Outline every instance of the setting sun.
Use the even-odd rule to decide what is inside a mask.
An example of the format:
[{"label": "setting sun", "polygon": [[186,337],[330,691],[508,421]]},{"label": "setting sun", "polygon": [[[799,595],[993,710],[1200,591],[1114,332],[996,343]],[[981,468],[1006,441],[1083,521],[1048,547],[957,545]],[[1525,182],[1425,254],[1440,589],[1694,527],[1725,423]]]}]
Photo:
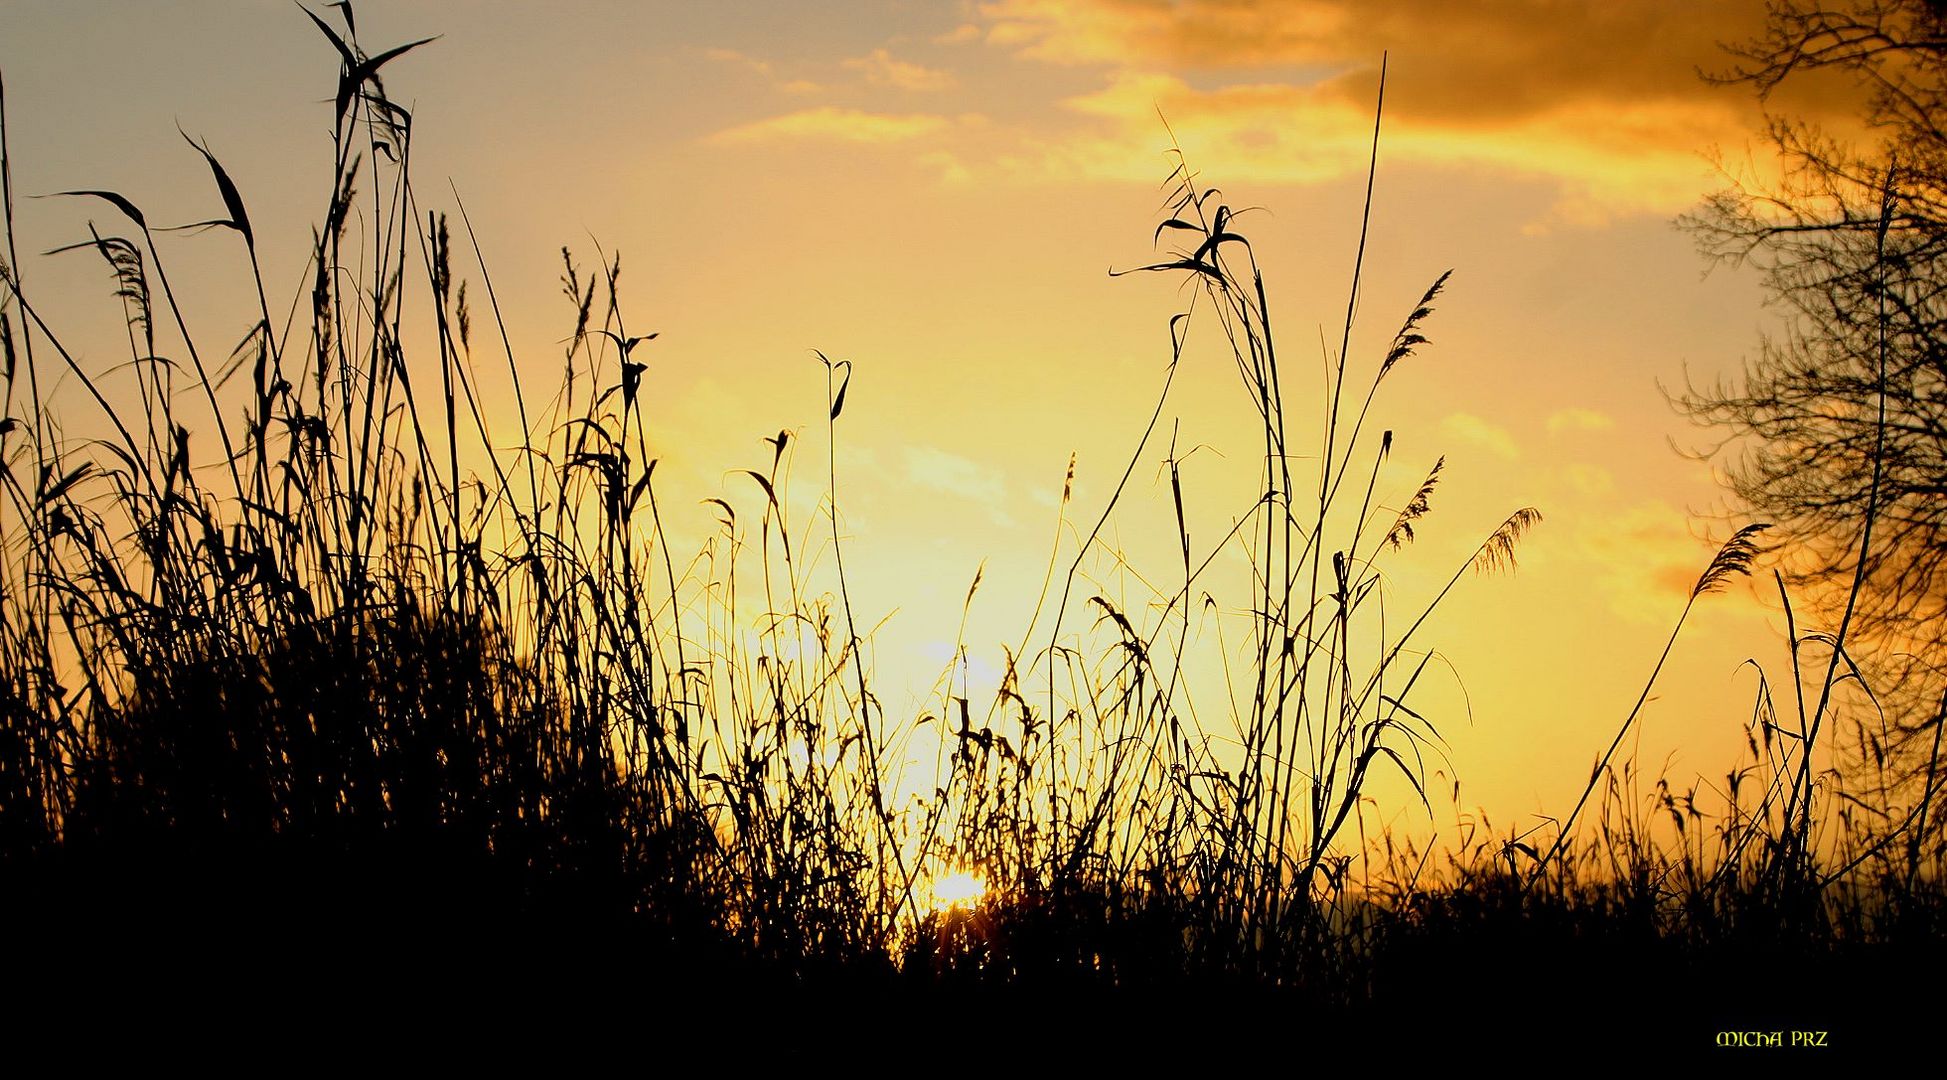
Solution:
[{"label": "setting sun", "polygon": [[941,876],[934,884],[933,892],[936,908],[970,907],[976,904],[985,896],[986,886],[983,878],[975,873],[964,871],[958,871]]}]

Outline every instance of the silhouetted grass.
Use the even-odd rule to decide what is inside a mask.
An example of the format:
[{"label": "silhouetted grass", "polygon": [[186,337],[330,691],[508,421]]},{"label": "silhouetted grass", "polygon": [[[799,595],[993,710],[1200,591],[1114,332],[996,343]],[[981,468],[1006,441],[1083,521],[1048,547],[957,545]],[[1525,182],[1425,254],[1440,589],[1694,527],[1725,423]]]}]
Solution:
[{"label": "silhouetted grass", "polygon": [[[1440,461],[1399,509],[1384,509],[1378,476],[1394,437],[1366,426],[1376,395],[1408,370],[1449,276],[1433,281],[1370,365],[1352,348],[1360,266],[1317,423],[1289,414],[1266,291],[1236,214],[1178,156],[1157,238],[1173,247],[1143,270],[1186,277],[1196,300],[1167,324],[1172,362],[1120,482],[1079,549],[1052,556],[1048,588],[992,702],[976,707],[946,679],[935,715],[888,716],[875,694],[845,580],[835,455],[825,465],[836,581],[816,584],[779,494],[791,436],[748,479],[757,520],[718,499],[721,533],[695,556],[670,551],[639,396],[655,335],[625,321],[619,255],[586,269],[564,250],[562,286],[572,316],[558,393],[543,407],[527,396],[470,223],[421,207],[409,179],[412,116],[385,93],[379,70],[424,42],[372,54],[317,20],[341,62],[332,176],[295,317],[280,327],[264,292],[245,202],[215,156],[198,143],[257,284],[258,321],[234,347],[191,337],[144,213],[122,193],[75,191],[119,223],[72,246],[107,262],[141,393],[109,396],[42,319],[14,240],[12,183],[0,334],[8,383],[0,521],[0,859],[24,983],[98,965],[236,963],[271,978],[331,978],[348,993],[407,971],[474,971],[496,984],[620,966],[662,988],[838,986],[965,993],[1257,993],[1323,1017],[1510,1011],[1517,1027],[1652,1009],[1735,1018],[1745,996],[1783,985],[1817,1003],[1831,987],[1937,956],[1942,914],[1938,739],[1917,791],[1829,750],[1843,714],[1872,755],[1867,706],[1832,692],[1851,670],[1843,638],[1792,632],[1794,719],[1781,720],[1767,685],[1754,716],[1750,755],[1716,792],[1682,791],[1617,759],[1633,710],[1560,827],[1517,834],[1466,821],[1459,845],[1435,852],[1366,829],[1360,806],[1379,770],[1401,775],[1421,800],[1442,734],[1411,705],[1427,616],[1468,573],[1507,568],[1538,511],[1516,510],[1410,619],[1379,619],[1381,560],[1405,557],[1442,477]],[[1184,521],[1182,455],[1166,450],[1182,564],[1142,612],[1087,593],[1083,575],[1138,463],[1153,454],[1192,327],[1224,341],[1262,428],[1258,496],[1219,545],[1195,550]],[[893,750],[925,723],[941,733],[945,764],[928,797],[897,801]],[[1228,664],[1221,726],[1189,710],[1191,637],[1216,635]],[[101,436],[75,438],[47,404],[57,373],[90,394]],[[1706,567],[1677,622],[1757,555],[1753,525]],[[484,411],[474,350],[504,358],[518,392],[511,417]],[[1249,555],[1251,595],[1220,600],[1205,571],[1228,548]],[[930,881],[975,867],[988,891],[962,906],[933,903]],[[841,438],[850,364],[827,361],[830,441]],[[1797,659],[1824,648],[1823,679]]]}]

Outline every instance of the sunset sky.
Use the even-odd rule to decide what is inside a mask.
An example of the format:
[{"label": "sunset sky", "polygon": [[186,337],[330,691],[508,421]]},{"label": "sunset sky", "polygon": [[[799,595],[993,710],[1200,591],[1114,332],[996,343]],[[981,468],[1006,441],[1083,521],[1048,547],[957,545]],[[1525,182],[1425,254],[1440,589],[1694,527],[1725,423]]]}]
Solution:
[{"label": "sunset sky", "polygon": [[[1267,282],[1294,418],[1314,430],[1327,348],[1336,348],[1354,259],[1381,54],[1388,56],[1385,114],[1353,358],[1372,364],[1429,282],[1454,269],[1422,348],[1388,383],[1373,424],[1397,432],[1379,497],[1396,508],[1441,454],[1447,465],[1417,542],[1386,564],[1400,611],[1424,602],[1513,509],[1536,505],[1546,519],[1520,546],[1518,573],[1465,580],[1423,634],[1452,667],[1421,705],[1448,736],[1463,803],[1514,827],[1566,809],[1638,694],[1692,583],[1730,527],[1712,467],[1679,454],[1712,441],[1670,409],[1664,392],[1737,372],[1771,321],[1751,272],[1707,268],[1673,220],[1725,181],[1715,165],[1764,170],[1750,88],[1709,86],[1697,72],[1728,65],[1717,44],[1761,29],[1758,0],[1550,0],[1461,5],[1420,0],[1065,0],[518,4],[373,0],[356,8],[367,49],[441,36],[385,67],[386,89],[413,108],[421,206],[451,209],[449,178],[475,223],[528,385],[552,386],[573,315],[558,286],[563,244],[586,264],[619,250],[631,332],[657,331],[644,391],[673,538],[693,546],[716,526],[705,497],[759,511],[758,492],[735,472],[769,463],[764,438],[786,428],[802,440],[788,497],[794,533],[816,523],[825,460],[823,352],[857,365],[836,448],[849,569],[861,620],[876,623],[880,694],[893,712],[916,710],[948,659],[975,569],[986,566],[965,630],[976,689],[1025,630],[1055,537],[1064,469],[1079,457],[1072,523],[1092,523],[1135,447],[1169,361],[1168,321],[1191,297],[1174,276],[1108,274],[1152,260],[1173,134],[1195,169],[1240,209]],[[207,0],[181,5],[15,0],[0,10],[0,56],[16,192],[117,189],[165,223],[220,214],[206,168],[175,128],[208,142],[249,201],[276,311],[300,290],[311,229],[328,194],[334,51],[286,0]],[[1751,709],[1754,657],[1782,680],[1782,622],[1768,578],[1701,603],[1643,721],[1639,762],[1683,784],[1732,768]],[[1199,555],[1247,508],[1257,469],[1249,407],[1231,361],[1195,338],[1165,418],[1180,418],[1187,501]],[[103,206],[23,198],[17,210],[23,277],[93,370],[113,366],[119,315],[99,261],[29,255],[80,240]],[[193,325],[229,343],[254,319],[234,235],[202,232],[163,240]],[[1168,425],[1136,471],[1113,542],[1166,580],[1175,548],[1163,460]],[[1774,100],[1775,108],[1844,124],[1846,88],[1829,85]]]}]

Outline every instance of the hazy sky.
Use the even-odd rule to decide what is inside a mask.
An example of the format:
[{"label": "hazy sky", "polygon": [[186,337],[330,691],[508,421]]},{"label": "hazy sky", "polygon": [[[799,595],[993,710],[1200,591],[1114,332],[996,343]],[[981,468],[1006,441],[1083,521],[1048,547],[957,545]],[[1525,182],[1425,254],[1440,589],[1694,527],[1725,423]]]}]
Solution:
[{"label": "hazy sky", "polygon": [[[449,178],[472,215],[530,385],[553,380],[573,314],[559,292],[560,249],[621,251],[631,329],[657,331],[646,394],[673,531],[691,541],[715,527],[702,499],[721,495],[756,513],[758,492],[734,471],[768,463],[764,437],[792,429],[803,446],[789,494],[795,530],[815,522],[824,460],[824,375],[812,348],[858,365],[838,437],[841,498],[860,615],[877,619],[881,696],[909,712],[948,657],[975,568],[987,566],[966,627],[976,686],[1024,629],[1054,539],[1064,468],[1079,455],[1075,518],[1093,519],[1134,447],[1169,360],[1167,322],[1190,295],[1164,275],[1108,276],[1152,257],[1172,133],[1203,178],[1241,207],[1267,282],[1296,417],[1315,424],[1326,340],[1336,344],[1356,245],[1380,54],[1389,53],[1385,123],[1353,357],[1371,364],[1428,282],[1455,269],[1423,348],[1389,383],[1374,423],[1398,432],[1380,498],[1396,507],[1441,454],[1447,468],[1417,543],[1390,563],[1388,585],[1402,612],[1423,601],[1512,509],[1534,504],[1546,520],[1522,545],[1517,575],[1465,580],[1425,633],[1454,671],[1421,705],[1448,735],[1465,806],[1485,806],[1499,824],[1565,809],[1638,693],[1687,591],[1726,530],[1711,469],[1673,450],[1708,442],[1668,407],[1662,389],[1735,372],[1768,320],[1751,275],[1706,269],[1672,219],[1722,183],[1709,153],[1743,162],[1757,114],[1747,88],[1707,86],[1697,71],[1726,64],[1715,44],[1759,29],[1756,0],[1522,0],[1506,3],[1100,0],[512,4],[451,1],[362,3],[358,30],[367,50],[442,35],[385,68],[387,90],[416,113],[415,161],[422,205],[450,207]],[[305,247],[328,190],[334,52],[296,6],[282,0],[212,0],[175,4],[12,0],[0,9],[0,54],[17,191],[115,188],[162,221],[199,221],[221,212],[206,169],[175,128],[207,140],[250,202],[276,307],[301,288]],[[1684,783],[1734,766],[1755,683],[1745,657],[1779,670],[1781,618],[1743,588],[1703,603],[1642,725],[1642,763]],[[1247,505],[1257,466],[1247,404],[1232,364],[1203,341],[1189,355],[1174,397],[1180,446],[1207,446],[1184,467],[1193,540],[1210,544]],[[166,239],[195,325],[230,341],[250,326],[234,236],[208,233]],[[56,322],[110,367],[118,315],[100,266],[68,255],[23,266]],[[1168,572],[1175,545],[1159,445],[1139,465],[1116,539],[1138,567]],[[76,241],[101,207],[29,199],[18,210],[22,255]],[[1840,87],[1773,103],[1806,114],[1843,117]]]}]

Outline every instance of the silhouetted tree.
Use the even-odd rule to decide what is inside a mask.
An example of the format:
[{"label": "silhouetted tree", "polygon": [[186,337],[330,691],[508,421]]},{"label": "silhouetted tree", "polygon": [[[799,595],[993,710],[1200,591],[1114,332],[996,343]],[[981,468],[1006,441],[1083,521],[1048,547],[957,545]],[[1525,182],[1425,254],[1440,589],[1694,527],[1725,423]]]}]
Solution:
[{"label": "silhouetted tree", "polygon": [[1731,491],[1753,512],[1775,521],[1790,542],[1786,580],[1820,607],[1829,629],[1842,621],[1865,543],[1865,571],[1848,626],[1849,653],[1864,663],[1870,655],[1874,686],[1891,717],[1915,729],[1932,719],[1947,666],[1947,295],[1947,0],[1861,0],[1824,6],[1790,0],[1769,5],[1764,36],[1730,49],[1735,66],[1712,79],[1753,87],[1769,107],[1775,89],[1813,73],[1850,78],[1864,94],[1856,131],[1838,135],[1803,117],[1771,115],[1764,136],[1780,167],[1775,180],[1739,183],[1682,220],[1708,257],[1759,269],[1770,300],[1786,317],[1737,379],[1687,389],[1676,401],[1689,415],[1725,434],[1712,453],[1722,461]]}]

